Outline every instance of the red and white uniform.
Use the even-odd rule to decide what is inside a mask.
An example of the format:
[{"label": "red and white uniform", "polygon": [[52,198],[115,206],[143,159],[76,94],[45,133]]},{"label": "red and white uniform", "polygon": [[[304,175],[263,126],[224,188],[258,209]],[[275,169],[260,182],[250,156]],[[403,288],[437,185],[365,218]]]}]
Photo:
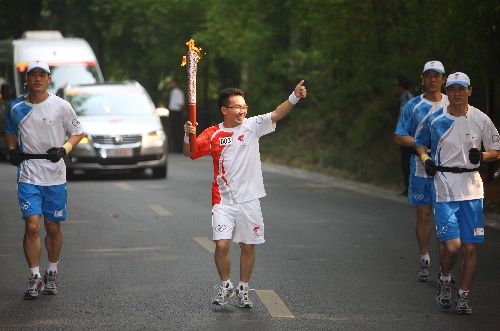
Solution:
[{"label": "red and white uniform", "polygon": [[223,204],[233,204],[246,202],[264,197],[266,195],[263,182],[259,149],[259,138],[274,131],[277,125],[271,121],[271,112],[267,114],[246,118],[242,124],[233,128],[225,128],[222,123],[205,129],[196,139],[196,148],[191,159],[195,159],[209,154],[213,159],[214,180],[212,186],[212,205]]}]

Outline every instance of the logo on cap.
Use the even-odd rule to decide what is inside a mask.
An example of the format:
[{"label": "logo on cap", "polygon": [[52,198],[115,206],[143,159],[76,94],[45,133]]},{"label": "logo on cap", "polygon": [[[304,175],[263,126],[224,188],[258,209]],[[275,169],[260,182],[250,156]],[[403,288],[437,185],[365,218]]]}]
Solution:
[{"label": "logo on cap", "polygon": [[460,72],[456,72],[449,75],[446,82],[446,88],[454,84],[462,85],[461,86],[466,88],[470,87],[470,78],[464,73]]},{"label": "logo on cap", "polygon": [[429,70],[431,70],[435,71],[440,74],[442,74],[445,72],[444,65],[439,61],[434,60],[426,63],[424,66],[422,73],[424,73]]}]

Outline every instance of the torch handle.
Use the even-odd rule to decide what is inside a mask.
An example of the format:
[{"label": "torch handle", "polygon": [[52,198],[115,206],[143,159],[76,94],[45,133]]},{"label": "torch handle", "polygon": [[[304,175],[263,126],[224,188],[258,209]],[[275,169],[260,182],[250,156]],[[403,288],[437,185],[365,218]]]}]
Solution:
[{"label": "torch handle", "polygon": [[[196,104],[188,104],[188,120],[192,123],[193,127],[197,125],[196,120]],[[189,134],[189,138],[190,148],[191,153],[194,153],[196,145],[196,134],[192,133],[194,134]]]}]

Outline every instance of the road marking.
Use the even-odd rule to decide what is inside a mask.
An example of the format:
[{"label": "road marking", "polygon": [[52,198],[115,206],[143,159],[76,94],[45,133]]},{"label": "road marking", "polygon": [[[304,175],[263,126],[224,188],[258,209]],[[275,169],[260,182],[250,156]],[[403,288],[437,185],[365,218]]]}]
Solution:
[{"label": "road marking", "polygon": [[88,249],[84,250],[87,252],[96,253],[127,253],[146,252],[153,251],[166,250],[166,247],[157,246],[153,246],[151,247],[136,247],[114,248],[104,248],[92,249]]},{"label": "road marking", "polygon": [[150,204],[149,207],[151,209],[158,215],[161,216],[171,216],[172,214],[167,210],[158,204]]},{"label": "road marking", "polygon": [[209,252],[214,253],[215,251],[215,246],[213,242],[213,241],[206,237],[194,237],[193,240],[194,240]]},{"label": "road marking", "polygon": [[294,316],[284,303],[278,296],[275,291],[271,290],[254,290],[266,307],[271,316],[277,318],[294,318]]},{"label": "road marking", "polygon": [[131,186],[128,184],[124,182],[116,182],[115,185],[116,186],[121,189],[125,191],[131,191],[133,190]]},{"label": "road marking", "polygon": [[0,258],[9,258],[13,256],[10,254],[0,254]]}]

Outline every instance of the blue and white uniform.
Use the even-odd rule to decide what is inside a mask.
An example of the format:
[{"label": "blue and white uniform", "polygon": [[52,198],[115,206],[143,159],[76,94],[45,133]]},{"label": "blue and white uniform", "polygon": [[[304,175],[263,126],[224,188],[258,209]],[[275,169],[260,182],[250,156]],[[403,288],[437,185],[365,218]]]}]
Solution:
[{"label": "blue and white uniform", "polygon": [[[446,106],[425,119],[422,129],[417,132],[415,143],[421,146],[431,146],[430,156],[438,166],[474,169],[478,166],[470,163],[468,153],[471,148],[481,149],[481,143],[486,150],[500,150],[499,133],[488,116],[479,110],[469,105],[465,116],[456,117],[448,113]],[[461,238],[463,243],[481,243],[484,239],[484,231],[482,215],[482,201],[484,197],[483,183],[478,171],[457,173],[438,171],[433,180],[432,192],[434,201],[434,211],[438,235],[441,241]],[[461,222],[460,216],[466,221]]]},{"label": "blue and white uniform", "polygon": [[[48,98],[39,104],[32,104],[28,102],[26,96],[22,96],[14,100],[5,115],[5,133],[16,135],[18,147],[23,153],[34,154],[42,154],[52,147],[61,147],[65,142],[67,137],[82,134],[83,130],[71,105],[66,101],[54,95],[49,93]],[[21,162],[18,168],[18,193],[20,206],[24,217],[42,213],[53,220],[62,220],[65,215],[66,193],[66,169],[63,158],[56,163],[43,159],[32,159]],[[60,198],[53,198],[58,201],[35,201],[36,199],[40,200],[40,196],[44,197],[44,191],[51,191],[53,195],[59,192]]]},{"label": "blue and white uniform", "polygon": [[[402,109],[400,115],[394,135],[415,137],[416,133],[421,129],[424,118],[428,115],[449,104],[447,95],[441,94],[441,100],[437,102],[433,102],[425,98],[424,93],[408,101]],[[426,175],[425,169],[415,154],[410,158],[410,174],[408,190],[408,199],[411,205],[428,205],[432,204],[432,197],[430,189],[432,179]]]}]

